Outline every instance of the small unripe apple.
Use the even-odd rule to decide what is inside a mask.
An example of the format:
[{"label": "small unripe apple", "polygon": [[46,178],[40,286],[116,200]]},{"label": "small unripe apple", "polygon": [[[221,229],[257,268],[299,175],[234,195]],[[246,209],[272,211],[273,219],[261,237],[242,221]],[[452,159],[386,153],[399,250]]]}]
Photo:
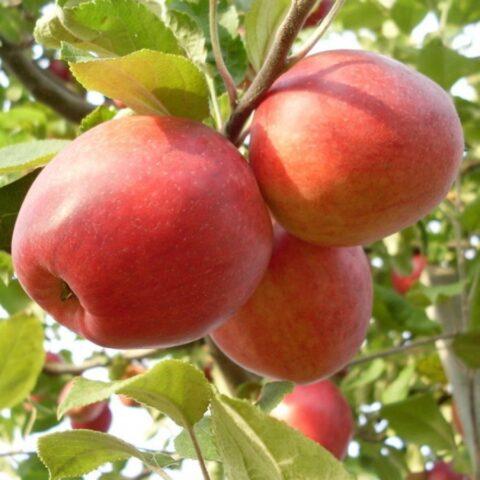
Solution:
[{"label": "small unripe apple", "polygon": [[[79,424],[87,423],[96,420],[99,416],[105,409],[108,405],[108,401],[102,401],[79,407],[75,407],[66,412],[66,416],[70,417],[71,420]],[[72,389],[74,380],[70,380],[64,387],[60,393],[58,400],[59,405],[64,401],[68,394]]]},{"label": "small unripe apple", "polygon": [[60,79],[67,82],[71,81],[73,78],[71,73],[66,63],[60,60],[55,59],[51,61],[49,67],[50,72]]},{"label": "small unripe apple", "polygon": [[335,0],[322,0],[320,4],[313,10],[307,18],[305,25],[307,27],[313,27],[317,25],[324,19],[331,9],[335,2]]},{"label": "small unripe apple", "polygon": [[347,452],[349,444],[354,432],[354,421],[349,404],[335,384],[328,380],[308,385],[296,386],[292,393],[288,394],[280,404],[271,414],[275,417],[284,421],[292,427],[300,431],[306,436],[317,442],[339,459],[343,459]]},{"label": "small unripe apple", "polygon": [[427,472],[427,480],[468,480],[468,477],[462,474],[455,472],[450,464],[441,461],[436,463],[431,471]]},{"label": "small unripe apple", "polygon": [[361,247],[343,248],[321,247],[304,242],[277,227],[275,233],[273,254],[266,274],[255,292],[244,306],[225,324],[213,332],[212,339],[228,357],[246,369],[263,376],[303,383],[310,383],[329,376],[342,369],[353,357],[364,340],[371,315],[372,301],[372,288],[370,268],[366,257]]},{"label": "small unripe apple", "polygon": [[309,242],[326,246],[348,246],[368,244],[413,224],[433,209],[446,195],[456,175],[464,150],[462,127],[450,96],[431,80],[397,61],[371,52],[356,50],[335,50],[320,53],[301,60],[277,80],[256,110],[251,129],[250,160],[263,194],[276,219],[292,234]]},{"label": "small unripe apple", "polygon": [[407,275],[403,275],[395,271],[393,271],[391,276],[392,284],[395,290],[402,295],[407,293],[418,280],[428,264],[428,259],[424,255],[420,254],[415,254],[412,258],[412,269],[411,273]]},{"label": "small unripe apple", "polygon": [[[124,379],[132,378],[145,372],[146,368],[139,364],[130,363],[126,368],[124,373],[121,378]],[[125,395],[121,394],[119,398],[122,404],[128,407],[138,407],[142,405],[130,397]]]},{"label": "small unripe apple", "polygon": [[112,419],[112,413],[110,408],[108,404],[106,404],[103,409],[97,417],[89,421],[81,421],[71,418],[71,427],[74,429],[86,429],[106,433],[109,429],[111,425]]},{"label": "small unripe apple", "polygon": [[13,262],[20,282],[31,297],[60,323],[97,344],[114,348],[168,347],[185,343],[201,338],[223,322],[246,302],[263,276],[271,253],[272,231],[270,218],[249,165],[234,146],[218,133],[197,122],[175,117],[131,116],[106,122],[82,134],[57,155],[41,172],[28,193],[17,218],[12,243]]}]

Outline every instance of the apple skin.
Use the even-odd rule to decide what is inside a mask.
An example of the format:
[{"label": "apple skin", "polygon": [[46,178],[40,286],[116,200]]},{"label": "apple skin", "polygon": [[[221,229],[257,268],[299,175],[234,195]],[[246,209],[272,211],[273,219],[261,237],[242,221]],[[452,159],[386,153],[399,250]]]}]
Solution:
[{"label": "apple skin", "polygon": [[212,338],[218,347],[232,360],[244,368],[262,376],[302,383],[310,383],[329,376],[342,369],[352,358],[364,340],[371,315],[372,303],[372,287],[370,269],[366,256],[360,247],[344,248],[321,247],[309,244],[292,236],[277,226],[275,230],[273,254],[266,274],[255,292],[245,305],[225,324],[213,332]]},{"label": "apple skin", "polygon": [[322,0],[320,4],[307,18],[305,23],[305,27],[313,27],[317,25],[324,19],[331,9],[335,2],[335,0]]},{"label": "apple skin", "polygon": [[456,175],[464,150],[464,143],[461,125],[453,104],[447,93],[431,80],[396,61],[371,52],[348,50],[334,50],[307,57],[299,62],[276,81],[256,111],[251,128],[250,160],[264,197],[277,220],[294,235],[312,243],[328,246],[366,245],[413,224],[429,212],[445,197]]},{"label": "apple skin", "polygon": [[306,436],[323,446],[341,461],[346,455],[349,444],[354,432],[354,421],[349,404],[335,384],[327,379],[310,385],[296,386],[292,393],[288,394],[281,403],[271,414],[275,417],[284,421],[292,427],[300,431]]},{"label": "apple skin", "polygon": [[[108,405],[108,401],[101,401],[80,407],[76,407],[69,410],[66,414],[72,420],[78,423],[82,423],[91,422],[98,418]],[[58,399],[58,404],[61,404],[65,399],[72,388],[73,387],[74,379],[73,379],[66,383],[64,387],[60,393]]]},{"label": "apple skin", "polygon": [[85,421],[81,422],[72,418],[71,421],[71,425],[72,429],[83,429],[92,430],[105,433],[109,430],[112,422],[112,413],[110,408],[107,403],[104,408],[99,415],[95,418],[89,421]]},{"label": "apple skin", "polygon": [[50,61],[49,69],[51,73],[63,81],[67,82],[72,81],[73,77],[66,63],[60,60],[55,59]]},{"label": "apple skin", "polygon": [[437,462],[432,470],[427,473],[427,480],[468,480],[468,477],[462,474],[455,472],[450,465],[444,462]]},{"label": "apple skin", "polygon": [[[101,124],[77,138],[53,159],[38,176],[27,195],[15,225],[12,246],[14,266],[20,282],[31,297],[60,323],[97,344],[114,348],[168,347],[185,343],[201,338],[224,321],[247,301],[265,272],[271,252],[272,232],[270,217],[248,164],[225,138],[200,123],[173,117],[131,116]],[[74,294],[65,295],[65,282]]]},{"label": "apple skin", "polygon": [[418,280],[428,264],[428,259],[424,256],[420,254],[415,254],[412,259],[412,272],[408,275],[403,275],[395,271],[393,271],[391,276],[392,284],[395,290],[399,293],[403,295],[407,293]]}]

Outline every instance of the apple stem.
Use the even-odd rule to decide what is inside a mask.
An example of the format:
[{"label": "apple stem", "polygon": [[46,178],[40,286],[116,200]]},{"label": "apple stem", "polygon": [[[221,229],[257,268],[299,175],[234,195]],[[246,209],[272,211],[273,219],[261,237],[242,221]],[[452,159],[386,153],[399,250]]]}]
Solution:
[{"label": "apple stem", "polygon": [[254,109],[258,106],[264,95],[274,82],[285,70],[289,53],[294,42],[306,19],[316,2],[316,0],[294,0],[285,18],[277,31],[275,39],[269,51],[266,59],[263,65],[233,112],[225,128],[225,135],[236,145],[238,145],[238,140],[244,125],[247,121]]},{"label": "apple stem", "polygon": [[237,91],[235,82],[226,65],[223,58],[219,37],[218,30],[217,5],[217,0],[209,0],[209,19],[210,35],[213,53],[217,68],[224,82],[229,98],[232,109],[237,105]]},{"label": "apple stem", "polygon": [[62,302],[65,302],[71,299],[76,297],[74,293],[70,287],[66,282],[62,280],[61,283],[61,290],[60,297]]}]

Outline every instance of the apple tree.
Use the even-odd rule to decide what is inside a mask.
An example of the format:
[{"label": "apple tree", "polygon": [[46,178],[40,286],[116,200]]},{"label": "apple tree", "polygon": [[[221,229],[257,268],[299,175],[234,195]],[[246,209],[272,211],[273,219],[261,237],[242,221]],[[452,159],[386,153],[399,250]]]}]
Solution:
[{"label": "apple tree", "polygon": [[[475,0],[0,0],[0,480],[197,478],[205,480],[325,480],[480,479],[480,195],[480,3]],[[149,429],[139,442],[135,420],[141,417]]]}]

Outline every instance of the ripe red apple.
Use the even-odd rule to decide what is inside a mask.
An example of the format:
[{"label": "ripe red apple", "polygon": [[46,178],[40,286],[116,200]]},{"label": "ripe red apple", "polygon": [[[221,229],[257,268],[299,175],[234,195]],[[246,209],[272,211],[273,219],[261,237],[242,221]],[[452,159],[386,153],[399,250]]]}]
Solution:
[{"label": "ripe red apple", "polygon": [[260,375],[302,383],[314,382],[341,370],[352,358],[364,340],[371,314],[372,302],[372,288],[369,264],[361,247],[344,248],[319,247],[299,240],[277,227],[275,233],[273,254],[266,274],[252,297],[227,323],[213,332],[212,338],[221,350],[237,364]]},{"label": "ripe red apple", "polygon": [[324,19],[331,9],[335,2],[335,0],[322,0],[320,4],[313,10],[307,18],[305,25],[307,27],[313,27],[320,23]]},{"label": "ripe red apple", "polygon": [[[145,372],[146,368],[139,364],[135,364],[131,363],[126,368],[124,373],[121,378],[126,379],[134,377]],[[119,395],[119,400],[120,398],[121,403],[128,407],[138,407],[142,405],[133,399],[125,395]]]},{"label": "ripe red apple", "polygon": [[50,61],[49,70],[57,77],[62,80],[67,82],[72,81],[73,77],[66,63],[60,60],[55,59]]},{"label": "ripe red apple", "polygon": [[21,283],[32,298],[62,324],[99,345],[116,348],[166,347],[186,343],[202,337],[225,320],[246,302],[263,276],[271,253],[272,233],[270,218],[250,168],[232,144],[208,127],[190,120],[170,117],[132,116],[103,123],[80,136],[55,157],[39,175],[27,195],[16,222],[12,245],[14,266]]},{"label": "ripe red apple", "polygon": [[402,294],[406,294],[419,279],[428,264],[428,259],[424,256],[420,254],[417,254],[412,257],[412,272],[408,275],[403,275],[395,271],[393,271],[391,276],[392,284],[394,288],[398,293]]},{"label": "ripe red apple", "polygon": [[468,477],[462,474],[455,472],[452,468],[450,464],[443,462],[437,462],[432,470],[428,472],[427,480],[468,480]]},{"label": "ripe red apple", "polygon": [[347,50],[325,52],[303,59],[278,79],[256,111],[251,130],[250,160],[263,194],[278,221],[295,236],[316,244],[328,246],[366,245],[412,224],[432,210],[446,195],[457,172],[464,149],[462,128],[453,104],[447,93],[431,80],[396,61],[371,52]]},{"label": "ripe red apple", "polygon": [[74,429],[86,429],[106,433],[109,429],[111,425],[112,419],[112,413],[108,404],[106,404],[104,408],[98,416],[92,420],[88,421],[79,421],[72,418],[71,421],[71,427]]},{"label": "ripe red apple", "polygon": [[327,380],[308,385],[295,387],[294,391],[286,396],[279,406],[274,409],[272,415],[288,424],[324,447],[340,460],[344,458],[354,431],[354,422],[351,410],[347,401],[333,382]]}]

